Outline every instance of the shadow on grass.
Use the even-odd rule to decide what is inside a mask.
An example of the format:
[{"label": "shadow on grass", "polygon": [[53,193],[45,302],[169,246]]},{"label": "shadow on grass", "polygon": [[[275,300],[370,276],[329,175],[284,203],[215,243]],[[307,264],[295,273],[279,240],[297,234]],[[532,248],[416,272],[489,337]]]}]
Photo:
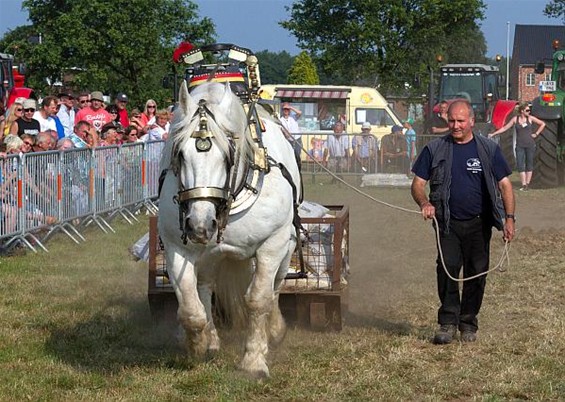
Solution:
[{"label": "shadow on grass", "polygon": [[355,313],[348,312],[345,317],[346,321],[346,326],[354,328],[373,328],[392,336],[412,336],[422,341],[429,342],[433,337],[433,327],[429,326],[419,327],[407,322],[396,322],[372,316],[353,314]]},{"label": "shadow on grass", "polygon": [[170,320],[166,321],[157,321],[150,315],[148,302],[132,304],[131,300],[113,300],[108,306],[126,307],[127,313],[115,313],[114,309],[109,309],[93,315],[91,319],[74,325],[51,329],[51,334],[45,345],[46,351],[51,355],[66,363],[83,370],[106,373],[116,373],[126,367],[141,366],[189,369],[193,367],[185,352],[179,345],[176,335],[176,324]]}]

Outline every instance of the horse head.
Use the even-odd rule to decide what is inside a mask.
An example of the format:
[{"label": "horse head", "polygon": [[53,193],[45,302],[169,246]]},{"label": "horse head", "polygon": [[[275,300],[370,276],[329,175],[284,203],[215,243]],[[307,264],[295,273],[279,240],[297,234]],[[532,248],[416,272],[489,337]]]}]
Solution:
[{"label": "horse head", "polygon": [[225,226],[231,200],[230,183],[234,162],[234,151],[236,147],[236,138],[246,130],[246,116],[238,98],[232,93],[229,84],[209,83],[201,84],[190,94],[184,81],[180,88],[179,106],[175,113],[175,121],[172,128],[173,153],[171,164],[178,179],[178,192],[176,199],[179,205],[179,221],[183,242],[190,241],[197,244],[206,244],[216,235],[220,239],[220,231]]}]

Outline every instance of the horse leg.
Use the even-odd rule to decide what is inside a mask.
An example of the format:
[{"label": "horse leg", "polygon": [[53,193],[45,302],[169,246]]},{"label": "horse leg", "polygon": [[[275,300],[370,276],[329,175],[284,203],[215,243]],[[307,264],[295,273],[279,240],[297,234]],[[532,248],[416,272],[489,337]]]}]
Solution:
[{"label": "horse leg", "polygon": [[194,267],[191,262],[178,252],[175,252],[174,247],[170,246],[166,251],[167,259],[167,265],[170,279],[175,291],[179,306],[177,312],[178,319],[185,332],[185,345],[190,356],[198,360],[202,360],[208,348],[208,338],[207,334],[209,331],[208,322],[204,306],[199,297],[197,289],[197,281]]},{"label": "horse leg", "polygon": [[[202,301],[206,314],[208,322],[206,328],[208,342],[206,354],[210,359],[220,350],[220,340],[213,320],[212,305],[212,290],[210,282],[214,278],[208,278],[204,280],[199,275],[199,280],[198,291],[201,302]],[[200,285],[200,281],[204,281],[204,284]]]},{"label": "horse leg", "polygon": [[281,344],[285,337],[287,328],[286,323],[282,315],[279,304],[279,297],[281,288],[284,280],[287,274],[290,261],[296,245],[296,242],[291,242],[290,247],[286,256],[280,265],[275,278],[274,289],[275,293],[274,300],[271,311],[269,315],[268,330],[270,345],[275,347]]},{"label": "horse leg", "polygon": [[257,251],[257,264],[253,280],[245,298],[249,311],[249,326],[244,356],[240,365],[242,370],[257,378],[264,378],[269,376],[269,371],[266,360],[268,349],[268,343],[267,324],[272,317],[279,325],[283,322],[282,317],[278,318],[273,312],[278,306],[273,305],[276,301],[274,289],[275,276],[286,254],[286,246],[288,242],[288,234],[281,230],[262,245]]}]

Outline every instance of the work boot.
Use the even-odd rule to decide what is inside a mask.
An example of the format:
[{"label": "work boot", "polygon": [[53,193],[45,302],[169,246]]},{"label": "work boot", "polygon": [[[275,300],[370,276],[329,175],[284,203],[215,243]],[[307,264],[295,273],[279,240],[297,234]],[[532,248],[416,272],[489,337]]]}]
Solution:
[{"label": "work boot", "polygon": [[457,326],[450,324],[442,324],[436,332],[432,342],[435,344],[448,344],[452,342],[455,335],[457,331]]},{"label": "work boot", "polygon": [[461,341],[464,342],[474,342],[477,340],[477,336],[475,331],[467,330],[462,330],[461,333]]}]

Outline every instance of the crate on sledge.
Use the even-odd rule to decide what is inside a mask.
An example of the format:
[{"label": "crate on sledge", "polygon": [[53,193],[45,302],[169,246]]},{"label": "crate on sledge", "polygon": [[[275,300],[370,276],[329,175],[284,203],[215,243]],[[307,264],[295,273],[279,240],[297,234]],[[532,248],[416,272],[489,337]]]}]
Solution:
[{"label": "crate on sledge", "polygon": [[[349,270],[349,210],[347,206],[339,205],[326,206],[328,213],[322,218],[301,218],[302,224],[308,231],[302,235],[304,269],[301,270],[299,253],[295,251],[287,277],[284,282],[279,299],[279,305],[287,323],[315,330],[341,330],[343,315],[347,309],[347,277]],[[151,314],[158,319],[175,319],[178,305],[167,275],[166,264],[158,235],[157,216],[152,216],[149,220],[149,243],[148,298]]]}]

